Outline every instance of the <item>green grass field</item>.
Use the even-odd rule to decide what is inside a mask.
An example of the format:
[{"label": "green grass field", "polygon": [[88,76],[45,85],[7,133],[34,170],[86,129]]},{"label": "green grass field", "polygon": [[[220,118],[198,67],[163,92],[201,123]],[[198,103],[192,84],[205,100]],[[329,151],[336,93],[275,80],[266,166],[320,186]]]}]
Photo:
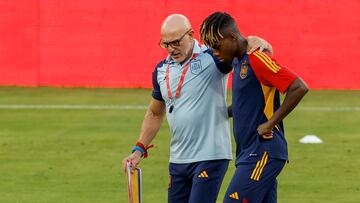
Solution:
[{"label": "green grass field", "polygon": [[[9,109],[9,105],[147,105],[151,97],[149,89],[94,89],[30,88],[0,87],[0,203],[7,203],[114,203],[127,203],[127,194],[124,175],[121,169],[121,161],[130,151],[137,138],[145,109],[55,109]],[[284,120],[289,147],[290,162],[279,176],[278,197],[280,203],[360,203],[360,126],[360,91],[310,91],[296,110]],[[169,143],[169,128],[165,121],[154,142],[156,147],[150,150],[150,157],[142,162],[143,176],[143,203],[165,203],[167,199]],[[320,145],[299,145],[298,140],[306,134],[317,134],[325,143]],[[220,192],[218,203],[220,203],[234,169],[232,161]]]}]

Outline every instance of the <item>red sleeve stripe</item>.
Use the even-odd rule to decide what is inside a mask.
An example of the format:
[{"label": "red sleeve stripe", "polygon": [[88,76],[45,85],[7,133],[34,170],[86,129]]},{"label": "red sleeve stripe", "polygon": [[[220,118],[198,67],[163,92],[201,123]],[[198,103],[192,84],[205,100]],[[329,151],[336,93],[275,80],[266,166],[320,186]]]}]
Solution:
[{"label": "red sleeve stripe", "polygon": [[257,51],[252,53],[267,66],[266,67],[270,68],[269,69],[275,73],[277,73],[281,68],[278,66],[276,64],[270,57],[263,53],[257,52]]}]

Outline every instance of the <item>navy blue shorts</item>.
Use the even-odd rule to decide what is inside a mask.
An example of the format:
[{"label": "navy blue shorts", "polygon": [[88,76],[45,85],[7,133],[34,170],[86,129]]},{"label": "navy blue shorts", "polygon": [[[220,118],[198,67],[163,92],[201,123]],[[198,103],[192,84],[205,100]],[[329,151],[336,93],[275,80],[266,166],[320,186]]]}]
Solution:
[{"label": "navy blue shorts", "polygon": [[263,153],[261,157],[257,157],[258,160],[252,163],[240,163],[237,167],[224,198],[224,203],[277,203],[277,177],[283,168],[285,164],[286,160],[274,159],[270,158],[266,152]]},{"label": "navy blue shorts", "polygon": [[186,164],[180,164],[170,163],[169,167],[170,179],[169,187],[168,192],[168,203],[199,203],[203,202],[210,203],[215,203],[219,192],[220,187],[229,164],[229,160],[214,160],[210,161],[205,161]]}]

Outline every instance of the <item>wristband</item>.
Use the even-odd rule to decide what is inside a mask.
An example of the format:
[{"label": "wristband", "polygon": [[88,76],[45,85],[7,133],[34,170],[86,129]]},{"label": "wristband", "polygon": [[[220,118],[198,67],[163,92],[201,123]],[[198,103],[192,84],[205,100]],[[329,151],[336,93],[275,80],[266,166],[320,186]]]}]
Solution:
[{"label": "wristband", "polygon": [[147,150],[152,147],[154,146],[152,145],[150,145],[146,147],[140,142],[137,142],[133,148],[132,151],[132,153],[136,150],[140,151],[142,155],[142,157],[146,158],[148,157],[148,153]]},{"label": "wristband", "polygon": [[133,154],[135,151],[139,151],[141,153],[141,157],[143,157],[145,152],[142,148],[138,146],[134,146],[131,151],[132,151]]}]

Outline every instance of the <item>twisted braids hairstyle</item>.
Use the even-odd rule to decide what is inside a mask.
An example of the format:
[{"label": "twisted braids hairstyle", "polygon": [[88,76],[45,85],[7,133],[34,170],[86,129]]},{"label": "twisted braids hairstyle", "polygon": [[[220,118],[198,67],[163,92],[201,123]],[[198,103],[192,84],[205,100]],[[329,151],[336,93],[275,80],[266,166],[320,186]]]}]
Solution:
[{"label": "twisted braids hairstyle", "polygon": [[215,12],[206,18],[202,23],[200,29],[200,35],[202,40],[205,44],[206,45],[212,47],[218,42],[225,37],[223,35],[221,32],[225,28],[229,26],[233,29],[235,29],[238,33],[238,31],[235,20],[227,13],[225,12]]}]

